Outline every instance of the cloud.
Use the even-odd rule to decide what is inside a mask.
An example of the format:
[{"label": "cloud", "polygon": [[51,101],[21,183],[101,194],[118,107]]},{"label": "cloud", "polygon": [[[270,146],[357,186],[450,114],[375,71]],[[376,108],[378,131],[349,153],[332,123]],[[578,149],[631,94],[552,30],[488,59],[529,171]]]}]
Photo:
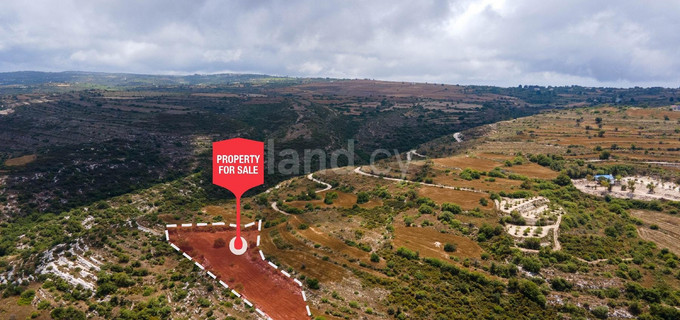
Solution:
[{"label": "cloud", "polygon": [[680,28],[680,4],[666,1],[645,2],[633,1],[602,2],[598,1],[473,0],[450,1],[225,1],[210,0],[189,1],[63,1],[5,1],[0,4],[0,71],[33,70],[59,71],[64,70],[187,74],[225,71],[261,73],[279,75],[360,78],[513,86],[520,84],[565,85],[647,86],[654,85],[676,87],[680,85],[680,38],[675,35]]}]

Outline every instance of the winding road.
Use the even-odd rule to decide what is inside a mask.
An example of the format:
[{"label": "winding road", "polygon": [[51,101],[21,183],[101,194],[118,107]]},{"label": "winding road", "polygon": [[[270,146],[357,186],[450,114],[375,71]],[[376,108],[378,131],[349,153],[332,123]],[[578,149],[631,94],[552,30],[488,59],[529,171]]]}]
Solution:
[{"label": "winding road", "polygon": [[316,179],[313,177],[313,173],[311,173],[307,175],[307,177],[308,179],[319,184],[321,184],[325,186],[325,188],[321,190],[316,190],[315,193],[318,193],[326,191],[331,189],[332,187],[331,185],[327,183],[320,180]]}]

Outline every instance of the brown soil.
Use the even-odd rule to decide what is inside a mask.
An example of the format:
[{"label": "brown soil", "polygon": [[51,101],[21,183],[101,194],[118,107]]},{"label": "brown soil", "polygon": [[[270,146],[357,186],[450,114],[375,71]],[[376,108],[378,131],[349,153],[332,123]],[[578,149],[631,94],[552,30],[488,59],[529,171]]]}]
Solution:
[{"label": "brown soil", "polygon": [[638,232],[641,237],[646,240],[655,242],[660,248],[667,248],[675,254],[680,254],[680,242],[677,240],[680,239],[680,217],[672,216],[663,213],[650,211],[635,210],[631,212],[634,217],[641,219],[644,223],[652,225],[653,224],[659,226],[659,230],[653,230],[648,226],[642,226],[638,227]]},{"label": "brown soil", "polygon": [[[404,247],[419,252],[422,257],[429,257],[441,259],[448,259],[450,255],[465,258],[479,258],[483,250],[478,244],[468,238],[464,237],[440,232],[432,228],[411,227],[399,226],[395,228],[395,237],[393,243],[395,248]],[[456,252],[444,252],[444,246],[447,243],[454,243],[457,247]],[[436,246],[436,242],[439,242],[439,247]]]},{"label": "brown soil", "polygon": [[460,205],[463,209],[468,210],[474,209],[475,207],[479,207],[483,209],[492,209],[492,204],[489,200],[489,204],[484,208],[479,202],[480,198],[490,196],[487,194],[468,191],[456,190],[437,187],[426,186],[422,186],[419,191],[420,195],[428,197],[440,205],[445,202],[451,202]]},{"label": "brown soil", "polygon": [[258,232],[254,227],[242,231],[242,237],[248,241],[248,250],[244,255],[238,256],[232,254],[227,246],[219,248],[213,248],[214,241],[220,237],[228,242],[235,234],[235,230],[224,227],[190,227],[188,228],[169,228],[170,241],[179,247],[208,270],[212,272],[221,280],[240,293],[258,308],[274,319],[308,319],[299,286],[294,283],[292,279],[285,276],[262,260],[256,246],[256,239]]},{"label": "brown soil", "polygon": [[21,157],[13,158],[9,159],[5,161],[5,165],[8,166],[18,166],[25,165],[34,161],[37,159],[37,155],[26,155]]}]

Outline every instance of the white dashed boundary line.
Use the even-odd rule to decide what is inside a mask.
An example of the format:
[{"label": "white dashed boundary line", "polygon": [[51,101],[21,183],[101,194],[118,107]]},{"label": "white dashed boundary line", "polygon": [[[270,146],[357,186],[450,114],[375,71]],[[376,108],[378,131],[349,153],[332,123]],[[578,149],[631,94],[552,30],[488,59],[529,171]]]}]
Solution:
[{"label": "white dashed boundary line", "polygon": [[229,286],[221,280],[219,280],[219,283],[224,287],[226,288],[224,289],[229,289]]},{"label": "white dashed boundary line", "polygon": [[[292,279],[298,286],[303,287],[303,283],[297,278],[293,278],[291,274],[283,269],[279,270],[279,267],[271,261],[267,260],[262,250],[258,250],[259,254],[263,261],[267,261],[267,264],[276,270],[280,271],[285,276]],[[253,303],[246,299],[244,296],[233,289],[231,289],[231,293],[242,300],[245,304],[252,308],[260,315],[268,319],[272,317],[267,316],[263,311],[255,307]],[[169,241],[169,234],[167,228],[177,228],[178,224],[166,224],[165,238],[176,251],[181,252],[184,257],[190,261],[193,261],[192,257],[186,253],[181,251],[181,249]],[[304,302],[305,302],[305,307],[308,317],[312,316],[307,300],[306,294],[304,290],[301,290],[301,294]],[[196,227],[213,226],[225,226],[225,222],[216,222],[212,223],[196,223]],[[216,280],[217,276],[211,272],[205,270],[205,267],[196,261],[193,262],[197,267],[206,272],[209,277]],[[230,288],[223,280],[218,280],[218,283],[226,289]],[[262,225],[262,220],[258,220],[257,227],[258,232],[261,231]],[[245,228],[251,227],[255,225],[255,221],[242,226]],[[182,227],[192,227],[193,223],[186,223],[179,225]],[[257,234],[256,247],[260,247],[260,235]],[[229,227],[235,228],[237,224],[229,224]]]}]

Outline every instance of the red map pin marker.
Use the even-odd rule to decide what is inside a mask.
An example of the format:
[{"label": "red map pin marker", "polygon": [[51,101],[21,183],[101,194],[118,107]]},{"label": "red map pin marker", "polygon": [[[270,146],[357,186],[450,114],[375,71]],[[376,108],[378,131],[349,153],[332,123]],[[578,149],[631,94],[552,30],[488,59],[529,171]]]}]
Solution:
[{"label": "red map pin marker", "polygon": [[241,236],[240,228],[241,208],[240,203],[241,197],[245,191],[264,183],[264,174],[263,170],[264,156],[264,143],[257,141],[240,138],[213,142],[213,184],[220,186],[229,190],[235,195],[236,199],[237,216],[236,220],[237,230],[236,237],[230,241],[230,248],[234,254],[244,254],[247,245]]}]

